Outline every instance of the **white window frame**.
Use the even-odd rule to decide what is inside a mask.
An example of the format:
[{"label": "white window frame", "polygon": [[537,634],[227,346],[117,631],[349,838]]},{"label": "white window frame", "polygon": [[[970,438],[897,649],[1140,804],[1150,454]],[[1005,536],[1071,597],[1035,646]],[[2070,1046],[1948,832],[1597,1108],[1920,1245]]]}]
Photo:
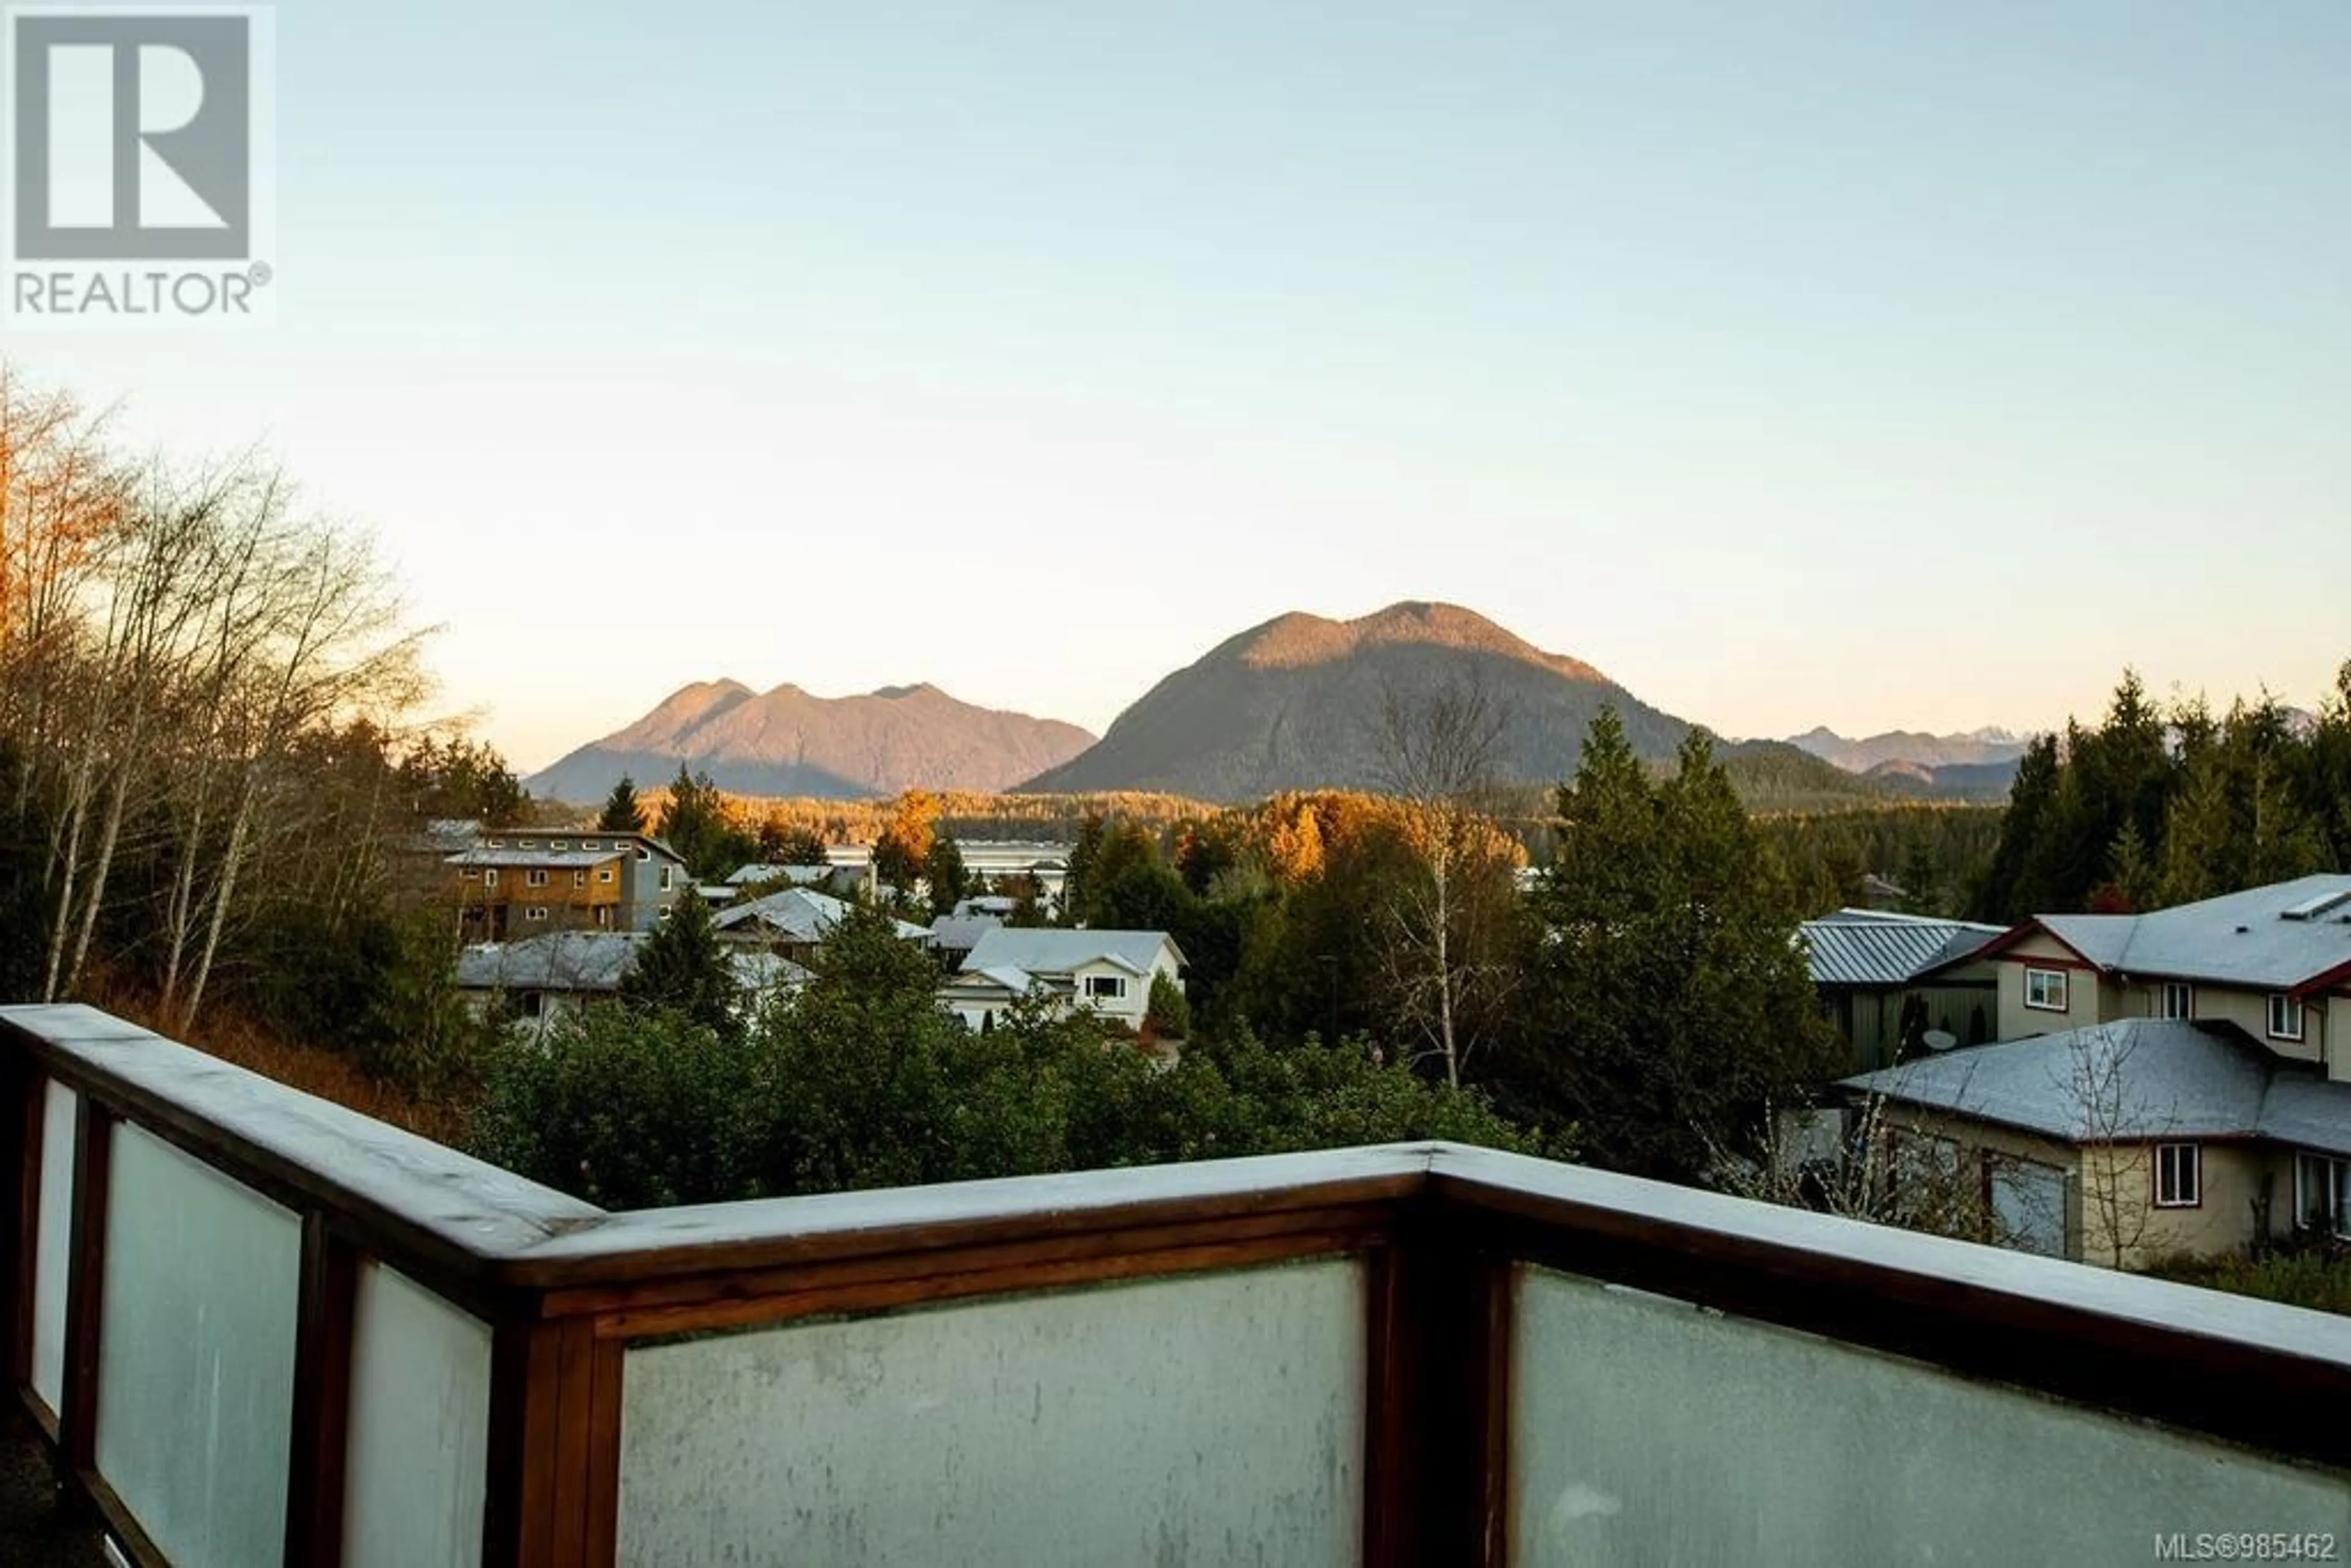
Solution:
[{"label": "white window frame", "polygon": [[[2064,968],[2051,968],[2027,966],[2023,977],[2023,1006],[2033,1010],[2065,1012],[2070,1009],[2070,977]],[[2035,999],[2036,982],[2054,980],[2055,1001]]]},{"label": "white window frame", "polygon": [[597,880],[601,883],[610,883],[613,881],[615,876],[615,868],[609,865],[598,868]]},{"label": "white window frame", "polygon": [[580,846],[584,851],[594,852],[601,850],[601,844],[599,841],[591,839],[583,841]]},{"label": "white window frame", "polygon": [[536,923],[547,921],[549,915],[549,907],[544,905],[529,905],[525,907],[524,917],[527,922]]},{"label": "white window frame", "polygon": [[674,868],[664,863],[661,872],[660,887],[663,892],[670,891],[673,886]]},{"label": "white window frame", "polygon": [[[2194,1018],[2194,986],[2186,982],[2162,982],[2158,988],[2157,1018],[2168,1020],[2189,1020]],[[2173,1003],[2175,997],[2179,1000],[2179,1009],[2174,1011]]]},{"label": "white window frame", "polygon": [[[2307,1023],[2304,1007],[2301,999],[2288,993],[2271,993],[2267,1002],[2267,1032],[2270,1039],[2299,1042],[2305,1039]],[[2288,1020],[2292,1023],[2290,1029],[2280,1026]]]},{"label": "white window frame", "polygon": [[484,877],[486,885],[494,887],[499,884],[499,868],[492,867],[486,869],[484,873]]},{"label": "white window frame", "polygon": [[2155,1207],[2161,1208],[2194,1208],[2202,1207],[2200,1145],[2191,1142],[2175,1142],[2154,1145],[2152,1158]]},{"label": "white window frame", "polygon": [[1088,976],[1086,979],[1086,1000],[1124,1000],[1127,997],[1127,981],[1123,976]]},{"label": "white window frame", "polygon": [[526,884],[530,887],[541,887],[549,885],[549,874],[546,869],[534,868],[528,871],[526,874]]},{"label": "white window frame", "polygon": [[575,889],[587,887],[588,883],[588,872],[584,869],[578,869],[573,872],[572,885]]}]

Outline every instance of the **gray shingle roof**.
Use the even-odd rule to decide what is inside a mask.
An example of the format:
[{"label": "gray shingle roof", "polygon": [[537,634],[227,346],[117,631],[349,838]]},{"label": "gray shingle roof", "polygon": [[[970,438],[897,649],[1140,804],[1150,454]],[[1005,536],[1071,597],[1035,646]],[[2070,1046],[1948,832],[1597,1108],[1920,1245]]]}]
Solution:
[{"label": "gray shingle roof", "polygon": [[626,852],[619,850],[601,851],[549,851],[474,848],[447,856],[447,863],[460,867],[493,867],[506,869],[585,869],[622,859]]},{"label": "gray shingle roof", "polygon": [[1843,1081],[1844,1088],[2016,1127],[2074,1144],[2108,1139],[2257,1137],[2333,1153],[2351,1153],[2351,1083],[2328,1082],[2310,1067],[2279,1059],[2228,1023],[2130,1019],[2026,1039],[1951,1051]]},{"label": "gray shingle roof", "polygon": [[1903,985],[1926,970],[1967,956],[2004,933],[2004,926],[1847,909],[1827,917],[1804,923],[1801,928],[1807,941],[1811,977],[1816,985],[1886,987]]},{"label": "gray shingle roof", "polygon": [[1065,975],[1088,963],[1106,959],[1138,976],[1148,973],[1164,946],[1180,967],[1186,961],[1166,932],[998,927],[984,934],[960,967],[968,972],[1007,967],[1036,975]]},{"label": "gray shingle roof", "polygon": [[935,946],[947,952],[966,952],[971,950],[988,931],[1001,927],[1002,919],[989,915],[942,915],[935,918],[930,928]]},{"label": "gray shingle roof", "polygon": [[2294,988],[2351,962],[2351,900],[2322,912],[2315,918],[2288,919],[2286,912],[2334,893],[2351,894],[2351,875],[2326,873],[2137,915],[2055,915],[2036,917],[2037,924],[2089,960],[2104,968],[2136,975],[2282,990]]},{"label": "gray shingle roof", "polygon": [[[456,983],[462,989],[604,993],[616,991],[648,933],[585,931],[551,933],[515,942],[475,944],[461,950],[456,963]],[[773,954],[745,951],[727,955],[738,986],[749,991],[800,983],[810,977],[806,968]]]},{"label": "gray shingle roof", "polygon": [[[713,925],[723,930],[738,930],[757,923],[797,943],[820,944],[847,915],[850,906],[841,899],[803,888],[789,888],[716,912]],[[898,936],[908,940],[925,940],[931,934],[928,928],[900,920],[893,921]]]}]

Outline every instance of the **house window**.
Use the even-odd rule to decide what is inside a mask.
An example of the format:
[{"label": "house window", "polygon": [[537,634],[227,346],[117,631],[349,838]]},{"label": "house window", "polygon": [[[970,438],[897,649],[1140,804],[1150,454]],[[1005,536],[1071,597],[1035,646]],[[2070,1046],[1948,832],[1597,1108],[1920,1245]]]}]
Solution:
[{"label": "house window", "polygon": [[463,868],[461,874],[463,878],[469,881],[476,881],[480,880],[482,873],[478,868]]},{"label": "house window", "polygon": [[2064,1011],[2068,1006],[2068,977],[2064,970],[2027,967],[2024,977],[2024,1003],[2027,1008],[2042,1010]]},{"label": "house window", "polygon": [[531,1019],[540,1018],[544,1011],[545,998],[542,992],[532,990],[521,993],[518,1001],[518,1011],[522,1017]]},{"label": "house window", "polygon": [[540,887],[549,884],[549,873],[543,869],[533,869],[527,872],[527,884],[531,887]]},{"label": "house window", "polygon": [[660,883],[660,886],[663,891],[669,891],[673,885],[673,877],[674,868],[665,864],[662,869]]},{"label": "house window", "polygon": [[2305,1228],[2326,1231],[2340,1236],[2351,1236],[2351,1159],[2305,1153],[2297,1155],[2295,1168],[2295,1213],[2298,1225]]},{"label": "house window", "polygon": [[597,879],[600,883],[609,883],[614,880],[614,868],[611,866],[604,866],[598,869]]},{"label": "house window", "polygon": [[497,886],[499,880],[499,870],[494,867],[486,869],[483,875],[486,886]]},{"label": "house window", "polygon": [[2304,1007],[2300,998],[2287,994],[2272,994],[2268,998],[2268,1033],[2270,1038],[2299,1042],[2304,1036]]},{"label": "house window", "polygon": [[488,847],[493,848],[505,848],[505,842],[503,839],[493,838],[486,841]]},{"label": "house window", "polygon": [[537,849],[538,842],[535,840],[518,840],[517,848],[522,850],[528,851]]},{"label": "house window", "polygon": [[2168,982],[2161,987],[2158,1018],[2165,1019],[2189,1019],[2193,1018],[2193,987],[2186,983]]},{"label": "house window", "polygon": [[581,846],[586,851],[596,851],[600,849],[601,845],[599,841],[593,839],[583,841]]},{"label": "house window", "polygon": [[641,862],[649,861],[652,857],[649,850],[641,845],[636,848],[636,858]]},{"label": "house window", "polygon": [[2158,1144],[2155,1149],[2155,1201],[2158,1207],[2194,1207],[2201,1205],[2199,1145],[2190,1143]]},{"label": "house window", "polygon": [[588,878],[586,870],[575,870],[572,878],[572,887],[577,888],[583,888],[587,885]]},{"label": "house window", "polygon": [[1091,998],[1123,999],[1126,994],[1126,981],[1123,977],[1108,976],[1092,976],[1086,979],[1086,995]]},{"label": "house window", "polygon": [[595,923],[599,927],[609,926],[611,911],[610,905],[598,905],[595,910]]},{"label": "house window", "polygon": [[533,905],[526,907],[525,917],[528,922],[543,922],[548,918],[549,911],[546,905]]}]

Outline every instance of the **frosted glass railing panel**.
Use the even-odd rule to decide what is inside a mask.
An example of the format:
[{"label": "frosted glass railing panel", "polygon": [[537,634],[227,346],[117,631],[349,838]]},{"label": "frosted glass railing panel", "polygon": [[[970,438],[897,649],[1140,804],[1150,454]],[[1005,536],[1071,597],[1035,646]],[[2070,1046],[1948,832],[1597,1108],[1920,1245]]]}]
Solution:
[{"label": "frosted glass railing panel", "polygon": [[96,1440],[99,1470],[175,1568],[261,1568],[282,1562],[300,1249],[299,1223],[292,1213],[133,1126],[120,1124],[113,1131],[107,1207]]},{"label": "frosted glass railing panel", "polygon": [[52,1080],[44,1083],[34,1291],[31,1386],[54,1414],[61,1409],[69,1249],[78,1097],[74,1091]]},{"label": "frosted glass railing panel", "polygon": [[1982,1563],[2147,1563],[2168,1534],[2252,1531],[2319,1534],[2351,1542],[2351,1490],[2341,1478],[2292,1468],[2215,1443],[1944,1374],[1913,1363],[1538,1269],[1522,1273],[1515,1319],[1510,1494],[1514,1565]]},{"label": "frosted glass railing panel", "polygon": [[629,1351],[624,1364],[619,1561],[634,1568],[697,1568],[718,1564],[1352,1564],[1359,1559],[1365,1410],[1365,1283],[1359,1260],[1332,1260],[787,1327]]},{"label": "frosted glass railing panel", "polygon": [[469,1568],[480,1561],[484,1524],[492,1336],[488,1326],[383,1265],[370,1262],[360,1270],[355,1295],[345,1506],[344,1568]]}]

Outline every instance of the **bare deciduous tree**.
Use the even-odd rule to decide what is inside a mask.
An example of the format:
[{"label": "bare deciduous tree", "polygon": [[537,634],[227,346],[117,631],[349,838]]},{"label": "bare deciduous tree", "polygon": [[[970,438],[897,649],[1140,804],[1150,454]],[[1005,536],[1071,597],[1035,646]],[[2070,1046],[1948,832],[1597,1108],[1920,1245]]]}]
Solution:
[{"label": "bare deciduous tree", "polygon": [[1407,831],[1418,873],[1399,890],[1383,913],[1388,935],[1384,963],[1395,1012],[1443,1061],[1448,1083],[1459,1087],[1466,1062],[1479,1042],[1473,1022],[1480,1009],[1498,1006],[1516,977],[1504,948],[1515,895],[1508,883],[1517,858],[1489,816],[1498,780],[1510,714],[1475,670],[1417,697],[1384,684],[1378,726],[1379,782],[1386,791],[1411,806]]}]

